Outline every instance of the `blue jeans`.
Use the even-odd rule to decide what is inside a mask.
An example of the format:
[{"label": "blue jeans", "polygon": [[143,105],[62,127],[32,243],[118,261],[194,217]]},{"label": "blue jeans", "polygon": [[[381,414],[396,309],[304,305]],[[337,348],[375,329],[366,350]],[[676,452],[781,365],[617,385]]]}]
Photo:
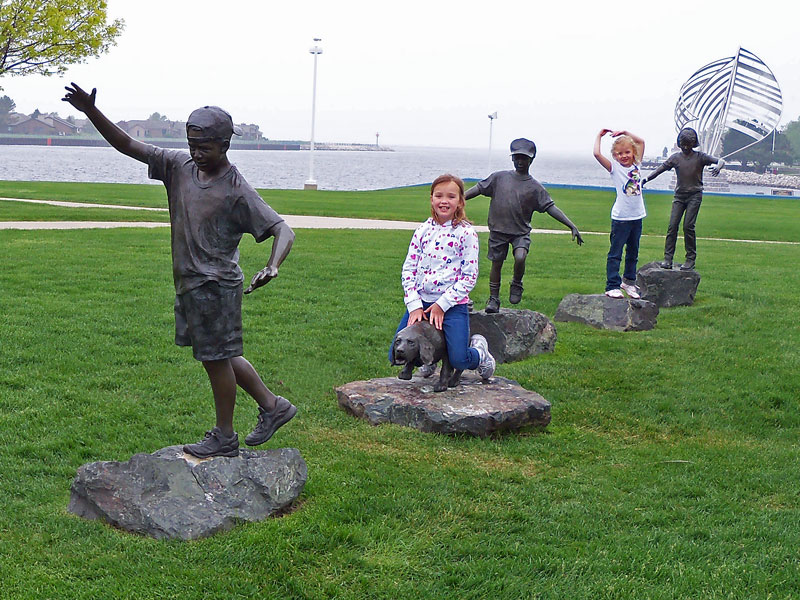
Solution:
[{"label": "blue jeans", "polygon": [[610,239],[610,249],[607,256],[607,276],[606,291],[619,288],[622,282],[619,273],[623,247],[626,247],[623,278],[631,282],[635,282],[640,238],[642,230],[642,219],[627,221],[612,220]]},{"label": "blue jeans", "polygon": [[[479,352],[474,348],[469,347],[470,336],[468,304],[460,304],[451,307],[445,314],[443,324],[443,330],[447,347],[448,357],[453,368],[461,370],[476,369],[480,362]],[[408,311],[406,311],[396,331],[395,335],[407,326],[409,317]],[[433,304],[424,302],[422,306],[426,309]],[[391,345],[389,351],[389,359],[391,362]],[[395,341],[393,336],[392,346]]]}]

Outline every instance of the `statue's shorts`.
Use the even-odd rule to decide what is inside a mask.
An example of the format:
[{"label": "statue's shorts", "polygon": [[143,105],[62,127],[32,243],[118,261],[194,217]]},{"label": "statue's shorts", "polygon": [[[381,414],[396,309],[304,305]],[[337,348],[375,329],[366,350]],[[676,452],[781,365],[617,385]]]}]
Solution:
[{"label": "statue's shorts", "polygon": [[194,358],[200,361],[209,361],[225,359],[243,355],[241,306],[242,298],[242,283],[234,287],[221,286],[218,282],[210,281],[183,294],[175,295],[175,343],[180,346],[192,346]]},{"label": "statue's shorts", "polygon": [[511,245],[512,251],[518,248],[523,248],[528,251],[531,243],[530,232],[523,235],[507,234],[490,230],[489,237],[489,248],[487,253],[487,257],[491,262],[503,261],[507,258],[509,245]]}]

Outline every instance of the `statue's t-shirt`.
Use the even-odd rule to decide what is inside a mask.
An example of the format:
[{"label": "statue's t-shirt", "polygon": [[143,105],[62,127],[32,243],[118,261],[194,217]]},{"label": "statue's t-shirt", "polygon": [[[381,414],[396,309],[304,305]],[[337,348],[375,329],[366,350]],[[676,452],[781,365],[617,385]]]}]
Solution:
[{"label": "statue's t-shirt", "polygon": [[703,180],[702,176],[704,167],[718,162],[717,158],[702,152],[696,151],[692,151],[688,156],[681,152],[677,152],[671,155],[662,165],[670,169],[675,169],[676,173],[677,183],[675,189],[675,194],[689,195],[703,190]]},{"label": "statue's t-shirt", "polygon": [[520,175],[514,170],[496,172],[476,184],[479,193],[491,198],[488,216],[488,226],[490,230],[511,235],[525,235],[531,231],[531,219],[533,212],[545,212],[555,204],[549,194],[541,184],[530,175]]},{"label": "statue's t-shirt", "polygon": [[209,182],[199,182],[196,166],[187,152],[165,149],[152,146],[148,157],[149,177],[163,182],[166,188],[170,215],[173,271],[176,293],[183,294],[209,281],[214,281],[224,286],[235,287],[243,281],[243,275],[238,263],[239,256],[238,245],[244,233],[251,233],[258,243],[269,236],[269,230],[283,220],[246,181],[233,164],[221,177]]}]

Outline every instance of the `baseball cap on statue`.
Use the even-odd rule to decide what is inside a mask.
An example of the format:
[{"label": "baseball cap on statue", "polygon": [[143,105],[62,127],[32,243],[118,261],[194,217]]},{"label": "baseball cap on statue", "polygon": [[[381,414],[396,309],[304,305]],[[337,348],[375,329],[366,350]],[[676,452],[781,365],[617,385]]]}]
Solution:
[{"label": "baseball cap on statue", "polygon": [[689,143],[692,148],[699,146],[699,140],[697,132],[693,128],[685,127],[679,133],[677,139],[677,143],[679,148],[684,141]]},{"label": "baseball cap on statue", "polygon": [[536,154],[536,146],[533,142],[525,138],[519,138],[512,141],[510,145],[510,155],[519,154],[523,154],[533,159]]},{"label": "baseball cap on statue", "polygon": [[215,106],[204,106],[193,111],[190,115],[186,123],[187,135],[190,129],[201,131],[202,139],[226,140],[230,140],[232,135],[242,135],[241,129],[233,124],[232,118],[230,114],[222,108]]}]

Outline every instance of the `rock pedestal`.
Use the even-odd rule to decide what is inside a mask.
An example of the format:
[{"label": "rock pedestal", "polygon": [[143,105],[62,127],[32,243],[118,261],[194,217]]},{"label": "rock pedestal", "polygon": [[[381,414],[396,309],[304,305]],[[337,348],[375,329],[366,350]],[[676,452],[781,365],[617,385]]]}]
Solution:
[{"label": "rock pedestal", "polygon": [[435,377],[423,378],[415,375],[409,382],[394,377],[352,382],[336,388],[340,406],[354,415],[367,420],[373,425],[392,423],[416,428],[422,431],[449,434],[466,434],[484,437],[496,432],[512,431],[529,426],[545,427],[550,421],[550,403],[538,394],[524,389],[515,381],[495,376],[487,383],[471,372],[465,372],[459,386],[437,393],[432,390]]},{"label": "rock pedestal", "polygon": [[518,310],[501,308],[499,313],[487,313],[483,310],[470,314],[470,334],[481,334],[487,339],[490,352],[498,363],[518,361],[533,355],[553,351],[557,337],[555,326],[544,314],[529,310]]},{"label": "rock pedestal", "polygon": [[100,519],[121,529],[154,537],[186,540],[205,537],[230,528],[238,521],[258,521],[287,510],[301,493],[307,479],[307,466],[297,449],[288,448],[262,451],[241,450],[238,458],[219,457],[200,459],[184,453],[181,446],[171,446],[150,454],[136,454],[127,462],[105,461],[85,464],[80,467],[72,484],[69,511],[88,519]]},{"label": "rock pedestal", "polygon": [[682,271],[679,263],[675,263],[672,269],[664,269],[658,266],[658,262],[651,262],[641,267],[637,273],[636,284],[641,290],[643,299],[653,302],[659,307],[686,306],[692,305],[700,282],[700,274],[694,270]]},{"label": "rock pedestal", "polygon": [[649,330],[655,327],[659,310],[657,305],[646,300],[622,299],[611,298],[603,294],[584,295],[578,294],[569,294],[563,298],[557,309],[554,320],[565,322],[581,322],[596,328],[620,331],[638,331]]}]

